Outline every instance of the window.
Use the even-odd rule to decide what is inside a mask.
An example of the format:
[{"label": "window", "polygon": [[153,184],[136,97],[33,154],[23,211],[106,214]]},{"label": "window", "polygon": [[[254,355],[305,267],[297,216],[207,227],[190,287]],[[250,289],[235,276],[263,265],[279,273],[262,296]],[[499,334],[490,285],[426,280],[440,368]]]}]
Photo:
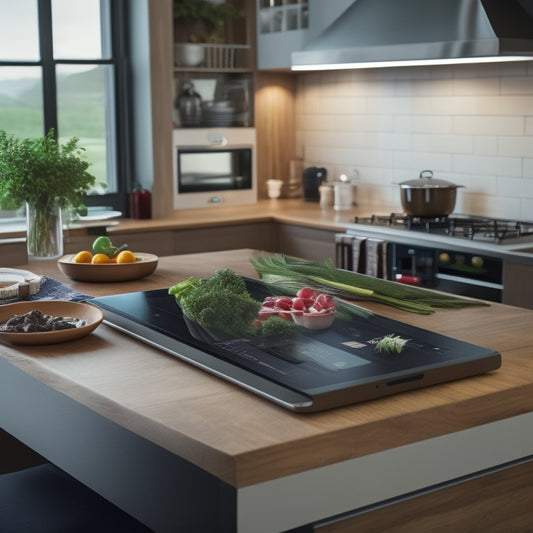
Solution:
[{"label": "window", "polygon": [[101,184],[87,198],[87,205],[105,205],[124,212],[129,164],[125,156],[129,140],[124,124],[128,103],[128,85],[125,78],[124,59],[126,55],[126,1],[120,0],[0,0],[0,128],[18,136],[39,137],[54,127],[61,142],[74,136],[79,138],[91,163],[90,170]]}]

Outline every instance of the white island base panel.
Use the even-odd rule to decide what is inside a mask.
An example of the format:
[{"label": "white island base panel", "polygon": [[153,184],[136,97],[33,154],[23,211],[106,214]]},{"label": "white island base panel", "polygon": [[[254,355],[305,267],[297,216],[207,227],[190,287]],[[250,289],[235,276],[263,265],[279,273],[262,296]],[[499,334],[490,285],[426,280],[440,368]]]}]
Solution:
[{"label": "white island base panel", "polygon": [[373,454],[239,489],[237,495],[237,520],[239,533],[275,533],[318,521],[425,489],[466,476],[474,476],[480,472],[533,455],[533,412],[522,415]]}]

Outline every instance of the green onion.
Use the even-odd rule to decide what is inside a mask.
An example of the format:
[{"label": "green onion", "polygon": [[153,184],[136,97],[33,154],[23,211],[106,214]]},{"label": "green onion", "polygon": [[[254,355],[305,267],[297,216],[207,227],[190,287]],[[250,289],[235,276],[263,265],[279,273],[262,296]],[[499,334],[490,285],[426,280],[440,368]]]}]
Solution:
[{"label": "green onion", "polygon": [[406,285],[358,273],[335,268],[331,260],[321,263],[300,259],[279,254],[275,254],[268,256],[257,256],[250,259],[257,273],[264,282],[278,288],[290,283],[290,290],[294,293],[300,288],[307,286],[331,295],[350,300],[365,300],[378,302],[410,312],[422,314],[430,314],[437,308],[459,309],[468,306],[489,305],[484,302]]}]

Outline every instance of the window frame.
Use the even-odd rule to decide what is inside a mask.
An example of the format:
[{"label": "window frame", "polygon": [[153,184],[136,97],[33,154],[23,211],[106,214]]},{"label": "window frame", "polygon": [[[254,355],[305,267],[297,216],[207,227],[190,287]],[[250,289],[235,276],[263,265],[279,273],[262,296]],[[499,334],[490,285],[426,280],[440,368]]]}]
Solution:
[{"label": "window frame", "polygon": [[58,133],[58,117],[56,71],[56,65],[109,65],[113,66],[114,88],[114,138],[111,142],[115,149],[116,192],[89,195],[84,198],[87,206],[105,206],[121,212],[126,215],[128,210],[127,198],[132,185],[131,131],[129,118],[131,106],[131,85],[129,81],[128,49],[129,35],[129,13],[127,0],[109,0],[111,49],[109,58],[95,59],[53,59],[52,9],[52,0],[37,0],[40,60],[32,60],[0,61],[0,66],[28,66],[41,68],[42,78],[43,136],[52,128]]}]

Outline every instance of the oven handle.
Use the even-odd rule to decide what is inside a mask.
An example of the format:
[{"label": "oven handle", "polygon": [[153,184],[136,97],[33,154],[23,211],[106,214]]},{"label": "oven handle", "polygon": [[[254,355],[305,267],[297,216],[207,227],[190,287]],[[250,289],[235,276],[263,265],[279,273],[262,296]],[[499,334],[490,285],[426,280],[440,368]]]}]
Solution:
[{"label": "oven handle", "polygon": [[502,290],[504,285],[495,283],[488,282],[467,278],[452,276],[447,274],[437,273],[436,276],[439,279],[465,284],[473,285],[490,288]]}]

